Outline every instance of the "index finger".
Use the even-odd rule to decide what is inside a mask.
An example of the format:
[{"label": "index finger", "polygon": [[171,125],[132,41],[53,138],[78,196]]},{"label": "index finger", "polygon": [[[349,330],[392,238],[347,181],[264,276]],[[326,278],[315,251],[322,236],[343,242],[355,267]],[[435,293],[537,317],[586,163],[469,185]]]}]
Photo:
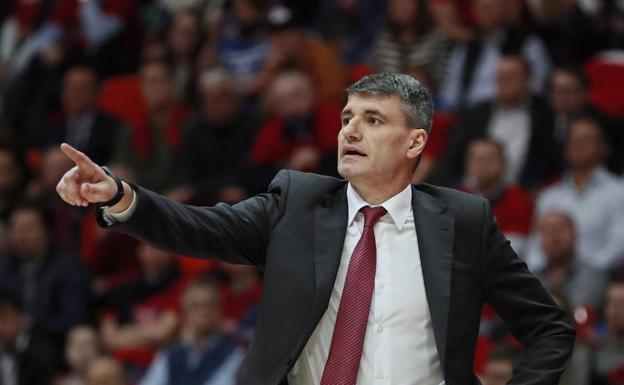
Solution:
[{"label": "index finger", "polygon": [[64,154],[70,158],[78,167],[84,171],[90,171],[99,167],[88,157],[83,153],[74,148],[70,145],[66,143],[62,143],[60,147]]}]

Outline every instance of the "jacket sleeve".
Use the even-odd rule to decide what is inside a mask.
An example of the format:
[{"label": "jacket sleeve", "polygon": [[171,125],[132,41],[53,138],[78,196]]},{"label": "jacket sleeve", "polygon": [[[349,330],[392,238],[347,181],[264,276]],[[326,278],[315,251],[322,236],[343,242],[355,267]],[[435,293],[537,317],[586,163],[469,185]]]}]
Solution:
[{"label": "jacket sleeve", "polygon": [[104,221],[102,209],[96,209],[96,218],[99,225],[134,237],[176,254],[200,257],[213,257],[227,262],[251,264],[263,267],[271,230],[284,211],[289,184],[289,171],[280,171],[271,183],[267,193],[257,195],[234,205],[220,203],[212,207],[201,207],[186,205],[169,200],[162,196],[139,186],[133,185],[136,196],[136,208],[129,220],[119,223],[111,224]]},{"label": "jacket sleeve", "polygon": [[516,254],[498,228],[488,202],[484,200],[483,235],[482,241],[485,279],[485,299],[492,306],[505,322],[516,339],[522,343],[523,348],[514,364],[513,376],[508,385],[537,385],[558,384],[560,376],[567,366],[573,349],[575,332],[567,314],[556,304],[537,278],[530,273],[526,265]]}]

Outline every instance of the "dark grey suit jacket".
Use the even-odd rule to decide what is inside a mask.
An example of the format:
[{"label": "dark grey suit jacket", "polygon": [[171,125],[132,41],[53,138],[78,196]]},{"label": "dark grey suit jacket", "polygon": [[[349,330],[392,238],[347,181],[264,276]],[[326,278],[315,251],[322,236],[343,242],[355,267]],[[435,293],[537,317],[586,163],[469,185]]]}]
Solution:
[{"label": "dark grey suit jacket", "polygon": [[[258,195],[235,205],[218,204],[214,207],[193,207],[172,202],[154,193],[137,186],[137,210],[127,222],[114,225],[114,229],[145,240],[178,254],[218,258],[226,261],[254,264],[264,270],[264,291],[257,328],[242,371],[241,383],[245,385],[275,385],[287,383],[285,378],[326,309],[337,273],[347,226],[346,180],[292,171],[280,171],[272,182],[267,193]],[[497,227],[488,203],[485,199],[456,191],[427,185],[414,185],[413,190],[413,208],[426,292],[438,351],[447,385],[477,383],[472,368],[482,305],[487,301],[506,322],[517,339],[526,346],[516,362],[512,384],[556,384],[570,357],[574,340],[574,331],[565,313],[560,309],[513,251]],[[97,220],[105,225],[100,211]]]}]

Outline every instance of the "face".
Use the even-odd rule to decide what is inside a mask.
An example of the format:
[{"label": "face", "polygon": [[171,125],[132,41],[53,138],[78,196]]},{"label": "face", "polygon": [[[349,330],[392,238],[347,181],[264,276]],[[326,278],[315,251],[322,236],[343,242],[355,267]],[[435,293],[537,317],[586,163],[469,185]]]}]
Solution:
[{"label": "face", "polygon": [[505,104],[516,104],[520,102],[528,96],[529,86],[529,75],[521,60],[514,58],[507,58],[503,57],[499,62],[497,69],[497,97],[499,101]]},{"label": "face", "polygon": [[160,272],[164,271],[168,268],[172,261],[172,256],[168,253],[143,242],[139,248],[138,255],[142,268],[143,272]]},{"label": "face", "polygon": [[509,379],[511,379],[513,372],[513,364],[509,360],[492,360],[486,363],[484,371],[483,380],[483,385],[505,385]]},{"label": "face", "polygon": [[173,86],[171,76],[169,70],[164,64],[158,63],[151,63],[146,65],[142,68],[140,77],[141,79],[142,92],[147,106],[150,110],[157,110],[166,108],[171,102],[173,98]]},{"label": "face", "polygon": [[45,250],[48,238],[47,231],[40,213],[34,209],[28,208],[19,208],[12,213],[9,223],[9,242],[10,248],[17,256],[26,260],[30,260],[40,257]]},{"label": "face", "polygon": [[271,100],[276,113],[281,116],[287,116],[306,117],[311,114],[314,106],[314,99],[312,87],[308,78],[301,74],[286,74],[276,78],[271,88]]},{"label": "face", "polygon": [[570,126],[569,136],[566,145],[566,155],[569,166],[573,169],[581,169],[593,167],[601,163],[606,151],[600,129],[595,123],[589,120],[579,120]]},{"label": "face", "polygon": [[238,96],[231,84],[227,84],[224,80],[205,87],[201,90],[202,102],[201,113],[205,120],[213,124],[218,125],[226,124],[234,119],[239,109],[239,101]]},{"label": "face", "polygon": [[23,328],[25,323],[24,317],[21,312],[9,305],[0,306],[0,345],[9,345],[13,343]]},{"label": "face", "polygon": [[413,0],[390,0],[388,8],[388,17],[392,22],[397,24],[401,26],[406,26],[414,22],[417,16],[418,12],[418,8],[417,1]]},{"label": "face", "polygon": [[559,70],[553,74],[551,82],[551,103],[556,113],[566,115],[571,115],[581,110],[586,103],[586,98],[585,91],[581,82],[576,76],[568,72]]},{"label": "face", "polygon": [[47,191],[54,191],[56,185],[65,173],[74,166],[73,162],[57,147],[52,147],[43,153],[43,159],[40,174],[40,180]]},{"label": "face", "polygon": [[348,101],[341,114],[342,127],[338,136],[338,173],[351,182],[359,182],[372,184],[389,183],[399,177],[407,176],[411,178],[416,160],[423,150],[427,137],[427,132],[423,129],[408,127],[402,102],[398,96],[381,96],[358,94],[350,95]]},{"label": "face", "polygon": [[476,141],[471,144],[469,148],[466,165],[468,176],[474,179],[480,187],[486,187],[500,180],[503,176],[505,172],[505,162],[500,149],[492,143],[484,141]]},{"label": "face", "polygon": [[90,70],[82,68],[77,68],[67,72],[63,81],[62,98],[65,112],[70,115],[74,115],[89,112],[95,107],[98,92],[97,85],[97,80],[94,72]]},{"label": "face", "polygon": [[616,283],[610,285],[607,291],[607,300],[605,310],[606,323],[611,333],[612,333],[620,338],[624,338],[624,283]]},{"label": "face", "polygon": [[545,254],[550,261],[557,262],[567,260],[573,256],[576,240],[574,226],[572,221],[566,214],[553,212],[544,215],[540,220],[538,225],[539,239]]},{"label": "face", "polygon": [[190,287],[183,298],[184,314],[187,328],[193,333],[197,335],[208,335],[219,327],[222,317],[222,306],[219,289],[215,287]]},{"label": "face", "polygon": [[99,358],[92,363],[89,367],[87,375],[87,381],[89,385],[126,385],[125,375],[123,369],[119,363],[110,358]]},{"label": "face", "polygon": [[0,193],[5,192],[9,192],[13,190],[20,182],[20,170],[14,155],[12,152],[5,150],[4,151],[0,150]]},{"label": "face", "polygon": [[80,326],[72,329],[68,336],[65,351],[65,358],[70,368],[79,372],[84,373],[86,372],[90,363],[97,358],[99,352],[97,336],[95,330],[89,327]]},{"label": "face", "polygon": [[176,15],[174,21],[173,25],[169,33],[169,45],[176,56],[186,57],[191,55],[197,43],[199,38],[198,21],[192,13],[188,12],[183,12]]},{"label": "face", "polygon": [[506,22],[507,16],[507,12],[505,0],[474,0],[473,10],[478,26],[485,31],[490,31],[502,27]]}]

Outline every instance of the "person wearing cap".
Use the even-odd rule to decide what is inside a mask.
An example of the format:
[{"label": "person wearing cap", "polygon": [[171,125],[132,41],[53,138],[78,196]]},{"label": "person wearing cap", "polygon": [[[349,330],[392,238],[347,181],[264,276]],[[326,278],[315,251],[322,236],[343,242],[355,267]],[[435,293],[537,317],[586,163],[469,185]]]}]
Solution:
[{"label": "person wearing cap", "polygon": [[126,183],[66,144],[61,148],[77,164],[61,180],[56,189],[64,201],[77,206],[97,204],[97,220],[102,226],[147,240],[174,253],[256,265],[264,271],[264,291],[259,310],[259,321],[241,372],[241,385],[365,385],[382,383],[407,385],[432,384],[462,385],[478,383],[472,369],[482,305],[487,302],[495,309],[524,347],[516,361],[511,384],[556,384],[570,357],[575,334],[566,313],[561,310],[514,252],[498,228],[487,199],[448,189],[410,183],[431,128],[432,102],[429,92],[413,78],[403,74],[381,73],[365,77],[348,88],[348,100],[341,113],[341,129],[338,135],[338,171],[344,179],[286,170],[278,172],[267,191],[234,205],[218,204],[213,207],[195,207],[176,203],[134,184]]}]

